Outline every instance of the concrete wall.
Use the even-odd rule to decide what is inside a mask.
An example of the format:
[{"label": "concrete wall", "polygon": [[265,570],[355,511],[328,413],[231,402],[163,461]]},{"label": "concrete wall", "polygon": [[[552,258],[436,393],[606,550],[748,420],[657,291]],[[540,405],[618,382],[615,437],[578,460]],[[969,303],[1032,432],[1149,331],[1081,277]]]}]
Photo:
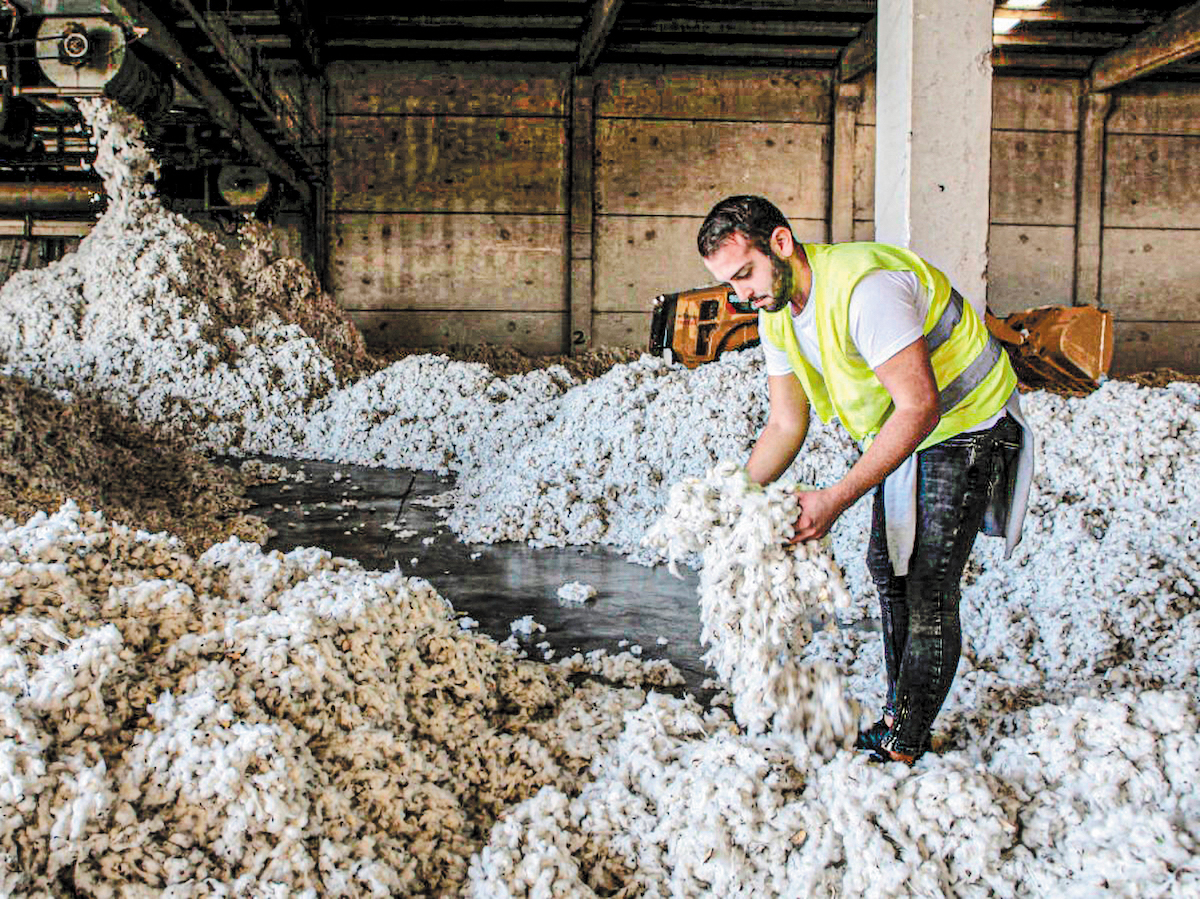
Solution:
[{"label": "concrete wall", "polygon": [[514,345],[535,353],[561,352],[565,344],[567,80],[564,72],[531,73],[492,66],[443,68],[340,64],[330,69],[331,248],[329,270],[332,290],[372,343],[420,346],[486,342]]},{"label": "concrete wall", "polygon": [[[574,244],[590,254],[591,278],[570,278],[573,109],[580,108],[566,70],[517,70],[481,65],[469,69],[340,64],[330,70],[331,276],[333,290],[373,343],[425,346],[486,341],[517,346],[530,352],[563,352],[571,329],[572,293],[590,292],[590,345],[640,345],[647,339],[649,300],[656,294],[709,283],[694,247],[696,229],[713,202],[731,193],[762,192],[782,206],[802,240],[831,240],[831,219],[842,221],[841,234],[873,238],[875,79],[863,79],[860,99],[835,104],[831,73],[822,71],[652,70],[598,71],[591,85],[590,240]],[[1118,90],[1104,126],[1100,247],[1082,253],[1099,271],[1099,302],[1117,318],[1115,372],[1165,365],[1200,373],[1200,86],[1129,85]],[[1072,303],[1077,295],[1081,89],[1078,79],[997,78],[994,84],[988,302],[1000,314],[1039,305]]]},{"label": "concrete wall", "polygon": [[1200,374],[1200,85],[1157,85],[1129,86],[1117,94],[1107,125],[1100,291],[1101,304],[1112,311],[1117,321],[1115,370],[1133,371],[1161,365]]},{"label": "concrete wall", "polygon": [[600,75],[596,88],[594,295],[593,345],[643,345],[647,339],[649,301],[656,295],[712,283],[695,248],[698,227],[713,204],[731,194],[755,193],[770,197],[789,217],[801,240],[827,240],[826,216],[829,199],[830,74],[721,71]]}]

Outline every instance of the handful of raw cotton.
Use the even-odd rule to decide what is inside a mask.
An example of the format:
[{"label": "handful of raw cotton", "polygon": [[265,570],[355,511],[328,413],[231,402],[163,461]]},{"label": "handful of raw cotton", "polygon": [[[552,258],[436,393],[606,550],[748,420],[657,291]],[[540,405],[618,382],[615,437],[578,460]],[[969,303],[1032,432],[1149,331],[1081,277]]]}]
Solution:
[{"label": "handful of raw cotton", "polygon": [[857,708],[845,694],[841,676],[831,663],[801,664],[796,655],[812,638],[812,617],[849,603],[849,596],[838,567],[823,544],[816,540],[790,547],[784,545],[800,512],[792,485],[772,484],[765,488],[750,480],[743,466],[724,461],[702,478],[688,478],[672,487],[666,511],[644,536],[643,543],[666,550],[671,572],[677,575],[676,560],[690,553],[701,553],[702,565],[699,588],[702,643],[710,647],[702,658],[732,690],[734,716],[752,735],[772,727],[776,733],[796,735],[821,755],[849,742],[857,730]]}]

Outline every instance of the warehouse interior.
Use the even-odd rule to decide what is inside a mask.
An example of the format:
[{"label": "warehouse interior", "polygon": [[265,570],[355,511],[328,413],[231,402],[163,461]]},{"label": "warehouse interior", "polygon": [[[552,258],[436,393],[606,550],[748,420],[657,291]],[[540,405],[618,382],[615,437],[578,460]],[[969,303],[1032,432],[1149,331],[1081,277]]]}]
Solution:
[{"label": "warehouse interior", "polygon": [[[1200,144],[1200,2],[1048,0],[448,0],[434,10],[276,0],[0,0],[0,840],[0,893],[11,895],[797,896],[1190,895],[1200,887]],[[912,248],[944,270],[1013,356],[1038,455],[1023,538],[1009,558],[997,539],[979,536],[961,583],[962,656],[927,752],[911,767],[854,750],[886,692],[878,596],[863,560],[872,518],[868,497],[843,512],[827,539],[783,550],[797,514],[794,486],[836,483],[862,454],[844,427],[814,418],[802,453],[775,485],[751,485],[743,466],[768,416],[763,352],[701,327],[694,347],[661,322],[689,299],[734,313],[696,249],[696,232],[713,203],[735,193],[772,198],[804,244],[876,241]]]}]

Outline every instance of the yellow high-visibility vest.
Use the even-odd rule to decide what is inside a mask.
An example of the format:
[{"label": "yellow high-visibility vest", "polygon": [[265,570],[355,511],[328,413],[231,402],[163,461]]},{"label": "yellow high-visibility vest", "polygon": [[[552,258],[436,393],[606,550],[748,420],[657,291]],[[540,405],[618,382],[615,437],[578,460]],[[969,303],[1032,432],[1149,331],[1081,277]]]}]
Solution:
[{"label": "yellow high-visibility vest", "polygon": [[891,397],[867,364],[854,349],[849,333],[849,308],[852,291],[862,277],[876,270],[911,271],[933,298],[923,328],[940,397],[941,422],[917,449],[924,449],[982,423],[1001,411],[1018,382],[1007,355],[972,308],[953,290],[946,275],[908,250],[884,244],[862,242],[829,245],[807,244],[802,245],[813,273],[813,291],[806,302],[813,304],[823,377],[802,355],[793,327],[790,307],[761,315],[763,336],[787,354],[816,414],[827,423],[835,414],[855,440],[868,445],[893,410]]}]

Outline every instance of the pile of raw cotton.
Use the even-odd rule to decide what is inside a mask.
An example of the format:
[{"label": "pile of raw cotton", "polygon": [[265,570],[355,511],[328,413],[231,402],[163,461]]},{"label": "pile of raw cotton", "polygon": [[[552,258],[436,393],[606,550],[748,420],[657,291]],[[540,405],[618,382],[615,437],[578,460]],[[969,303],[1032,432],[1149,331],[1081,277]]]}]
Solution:
[{"label": "pile of raw cotton", "polygon": [[48,268],[17,273],[0,288],[0,354],[9,370],[39,386],[75,388],[101,394],[138,417],[170,428],[208,447],[253,445],[256,432],[281,428],[284,422],[272,412],[328,391],[341,375],[361,370],[370,364],[361,335],[317,288],[312,274],[296,261],[271,261],[253,233],[246,253],[227,251],[203,228],[167,211],[153,194],[154,163],[140,138],[141,124],[106,100],[81,103],[99,145],[95,164],[113,201],[79,249]]},{"label": "pile of raw cotton", "polygon": [[858,709],[849,701],[835,666],[828,662],[802,664],[797,657],[812,638],[812,618],[850,603],[839,569],[826,549],[817,540],[786,548],[799,510],[794,485],[775,482],[765,489],[751,481],[744,467],[725,462],[702,478],[688,478],[673,487],[667,509],[643,539],[647,544],[665,548],[673,574],[679,557],[701,553],[700,595],[701,642],[710,645],[703,658],[732,692],[735,719],[753,735],[770,728],[783,735],[795,734],[814,752],[849,746],[857,732]]},{"label": "pile of raw cotton", "polygon": [[[849,671],[880,653],[874,633],[862,657],[863,631],[834,628],[813,635],[790,609],[817,610],[823,583],[834,584],[820,547],[809,547],[796,565],[816,565],[776,584],[768,576],[795,512],[795,501],[782,490],[761,491],[746,482],[744,471],[732,465],[680,485],[647,539],[682,552],[704,550],[700,592],[706,638],[715,644],[705,657],[732,681],[739,728],[718,709],[705,713],[692,703],[657,695],[626,715],[620,738],[593,761],[589,780],[575,797],[551,786],[504,815],[471,867],[472,895],[841,895],[1114,895],[1185,895],[1200,888],[1200,801],[1194,791],[1200,768],[1200,722],[1194,693],[1175,689],[1111,692],[1083,683],[1048,697],[1043,682],[1017,683],[966,662],[966,708],[953,696],[945,719],[960,732],[910,770],[899,764],[877,765],[863,753],[829,751],[846,706],[839,676],[811,660],[833,657]],[[774,682],[791,683],[790,670],[815,672],[812,691],[789,697],[792,717],[810,715],[798,728],[775,700]],[[1196,646],[1195,616],[1185,612],[1186,643]],[[859,696],[878,692],[859,682]],[[810,589],[789,597],[795,583]]]},{"label": "pile of raw cotton", "polygon": [[263,479],[208,460],[187,448],[180,439],[164,439],[99,398],[81,396],[69,403],[48,392],[29,387],[20,380],[0,375],[0,518],[25,519],[38,510],[55,509],[69,499],[86,508],[103,509],[108,519],[151,531],[168,530],[183,540],[196,555],[232,534],[246,540],[263,541],[268,537],[266,522],[243,511],[252,504],[245,496],[246,487]]},{"label": "pile of raw cotton", "polygon": [[621,712],[644,701],[643,692],[590,686],[571,697],[559,669],[516,658],[486,637],[464,632],[449,605],[424,581],[373,571],[316,549],[264,554],[259,546],[231,539],[193,560],[173,538],[132,530],[70,506],[0,533],[0,891],[8,897],[66,891],[111,896],[122,884],[173,890],[178,894],[444,895],[465,879],[469,856],[499,813],[546,786],[573,790],[577,773],[618,729]]}]

